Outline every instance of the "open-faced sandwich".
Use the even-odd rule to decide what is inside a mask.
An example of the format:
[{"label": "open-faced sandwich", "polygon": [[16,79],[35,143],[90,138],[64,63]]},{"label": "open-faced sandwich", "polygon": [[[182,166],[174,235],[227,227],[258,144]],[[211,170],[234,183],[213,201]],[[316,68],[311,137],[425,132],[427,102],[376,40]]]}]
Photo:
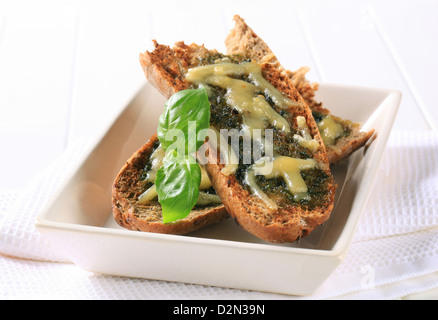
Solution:
[{"label": "open-faced sandwich", "polygon": [[366,131],[361,131],[361,125],[334,115],[328,109],[324,107],[322,102],[315,100],[315,93],[318,89],[318,83],[312,83],[306,79],[306,74],[310,69],[307,67],[302,67],[293,72],[283,68],[273,52],[268,46],[245,22],[239,15],[234,16],[235,26],[230,32],[225,41],[228,54],[234,54],[244,52],[251,58],[259,62],[272,64],[290,77],[293,85],[298,91],[312,111],[313,116],[317,124],[326,148],[327,156],[331,164],[335,164],[348,157],[355,151],[364,146],[374,134],[374,130]]},{"label": "open-faced sandwich", "polygon": [[[278,243],[291,242],[305,236],[328,219],[333,208],[336,185],[329,166],[352,153],[357,147],[340,148],[345,137],[351,137],[355,127],[352,123],[330,115],[329,111],[313,100],[314,89],[303,75],[287,72],[280,64],[266,44],[236,15],[236,25],[226,40],[228,52],[224,54],[200,45],[177,42],[173,48],[154,42],[155,50],[140,55],[140,62],[148,81],[169,99],[159,122],[158,133],[129,159],[116,178],[113,188],[113,211],[115,219],[121,226],[135,230],[168,233],[183,234],[222,220],[231,215],[242,228],[265,241]],[[329,159],[326,146],[330,141],[337,153]],[[195,143],[190,143],[190,133],[195,136]],[[304,100],[297,88],[305,95]],[[179,137],[186,142],[180,143]]]},{"label": "open-faced sandwich", "polygon": [[158,201],[158,197],[155,185],[158,171],[163,164],[164,156],[164,150],[155,134],[149,141],[136,152],[126,163],[116,178],[113,187],[113,201],[112,208],[114,218],[118,224],[126,228],[133,230],[173,234],[184,234],[223,220],[229,216],[224,206],[212,187],[204,168],[202,169],[199,195],[194,205],[187,216],[175,223],[165,223],[163,219],[162,206]]}]

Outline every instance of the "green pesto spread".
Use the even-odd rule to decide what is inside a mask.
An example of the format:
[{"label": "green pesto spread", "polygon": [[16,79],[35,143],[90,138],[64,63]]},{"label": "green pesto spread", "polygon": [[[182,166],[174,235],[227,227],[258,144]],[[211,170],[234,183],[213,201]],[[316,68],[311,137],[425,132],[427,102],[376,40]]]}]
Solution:
[{"label": "green pesto spread", "polygon": [[[282,207],[291,206],[298,206],[305,207],[311,210],[317,207],[325,206],[329,200],[327,196],[327,185],[332,179],[322,169],[315,168],[301,171],[301,175],[306,183],[308,190],[309,198],[295,201],[293,196],[288,190],[287,186],[282,178],[268,178],[260,175],[256,176],[256,181],[261,190],[267,194],[276,204]],[[225,97],[226,89],[209,85],[209,99],[211,106],[211,113],[210,124],[218,130],[223,129],[242,129],[242,116],[234,109],[227,104]],[[274,127],[270,124],[264,129],[273,129],[273,133],[274,153],[279,156],[285,156],[302,159],[312,158],[312,154],[309,150],[302,146],[293,138],[294,134],[300,133],[292,126],[291,131],[287,133]],[[249,191],[251,190],[245,181],[245,175],[250,166],[255,162],[253,158],[251,164],[244,164],[243,157],[243,138],[240,136],[240,149],[238,154],[239,160],[238,168],[234,174],[236,178],[243,188]],[[241,56],[226,56],[219,54],[200,60],[200,65],[212,64],[225,58],[229,62],[236,63],[240,63],[248,60]],[[270,106],[290,123],[294,123],[292,116],[287,110],[278,108],[274,102],[261,91],[257,95],[263,95]],[[233,78],[252,83],[248,77],[249,76],[241,75]]]}]

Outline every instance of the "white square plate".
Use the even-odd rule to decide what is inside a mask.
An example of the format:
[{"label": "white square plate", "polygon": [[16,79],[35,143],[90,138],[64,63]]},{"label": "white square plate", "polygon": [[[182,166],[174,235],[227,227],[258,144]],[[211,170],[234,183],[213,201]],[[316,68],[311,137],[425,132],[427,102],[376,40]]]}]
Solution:
[{"label": "white square plate", "polygon": [[37,229],[79,267],[95,272],[116,275],[173,281],[297,295],[311,294],[322,284],[344,258],[374,182],[380,161],[402,96],[398,91],[328,84],[321,84],[317,96],[333,114],[364,124],[364,129],[374,128],[378,133],[377,138],[365,152],[361,149],[343,163],[335,166],[332,171],[338,184],[335,207],[328,222],[297,243],[282,245],[266,243],[252,236],[236,225],[232,219],[183,236],[148,233],[126,230],[118,226],[113,220],[111,210],[111,187],[114,179],[123,164],[155,131],[165,100],[152,86],[146,84],[120,114],[84,161],[66,182],[46,208],[39,216],[36,223]]}]

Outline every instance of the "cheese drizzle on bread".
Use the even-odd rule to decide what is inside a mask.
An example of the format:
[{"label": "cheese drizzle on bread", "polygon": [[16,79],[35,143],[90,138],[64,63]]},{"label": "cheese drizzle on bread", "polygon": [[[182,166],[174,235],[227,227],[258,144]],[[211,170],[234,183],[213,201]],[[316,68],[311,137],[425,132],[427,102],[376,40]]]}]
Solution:
[{"label": "cheese drizzle on bread", "polygon": [[374,129],[367,131],[361,131],[361,124],[333,115],[330,110],[324,107],[322,102],[316,101],[314,97],[315,93],[318,89],[318,84],[309,82],[305,77],[310,68],[303,67],[293,72],[286,70],[286,74],[290,77],[292,82],[311,109],[315,120],[322,135],[326,148],[328,159],[331,164],[335,164],[349,157],[352,153],[373,142],[377,134]]},{"label": "cheese drizzle on bread", "polygon": [[121,169],[114,182],[112,192],[112,206],[113,216],[116,222],[123,227],[133,230],[159,233],[176,234],[185,234],[198,229],[221,221],[229,217],[229,216],[224,206],[216,201],[212,201],[205,202],[202,198],[209,198],[209,195],[215,196],[214,189],[209,189],[208,182],[204,189],[205,195],[201,197],[201,203],[197,204],[186,218],[181,219],[174,223],[163,223],[161,207],[154,194],[146,201],[142,201],[142,197],[153,187],[153,172],[158,168],[154,168],[154,152],[160,149],[159,141],[154,134],[146,144],[133,154]]},{"label": "cheese drizzle on bread", "polygon": [[[309,82],[305,76],[309,70],[306,66],[294,72],[284,69],[267,45],[247,26],[242,18],[234,16],[236,24],[226,40],[228,57],[213,50],[209,51],[202,46],[188,46],[181,42],[172,49],[155,43],[155,56],[147,52],[140,56],[141,64],[149,81],[153,84],[167,97],[180,90],[200,85],[209,87],[205,80],[206,76],[190,79],[186,73],[204,65],[207,69],[213,65],[232,68],[238,65],[240,69],[253,65],[252,60],[262,65],[269,64],[271,68],[282,73],[288,78],[310,108],[320,134],[319,138],[310,132],[305,116],[297,116],[294,139],[302,147],[315,151],[322,141],[326,149],[328,161],[332,164],[344,159],[367,142],[375,131],[361,132],[359,124],[332,115],[328,109],[322,107],[322,103],[314,99],[318,84]],[[218,198],[213,187],[205,193],[201,191],[199,200],[188,217],[171,224],[163,224],[160,205],[156,199],[153,177],[159,167],[160,153],[159,143],[155,135],[131,157],[120,172],[114,184],[113,193],[113,210],[115,220],[124,227],[135,230],[165,233],[183,234],[222,220],[228,217],[224,205],[218,203]],[[225,176],[236,175],[242,188],[261,199],[268,209],[275,210],[290,205],[290,201],[303,204],[311,200],[308,193],[309,169],[324,168],[323,161],[318,163],[311,158],[303,159],[276,155],[275,159],[271,159],[272,171],[265,175],[258,162],[249,166],[227,165],[218,172]],[[327,220],[333,204],[334,186],[333,180],[329,182],[326,210],[318,211],[312,218],[312,208],[307,207],[308,214],[298,213],[291,220],[291,215],[284,214],[282,224],[294,225],[282,229],[274,220],[279,217],[260,218],[260,212],[250,212],[254,199],[241,197],[235,189],[226,202],[234,206],[239,200],[252,202],[245,208],[238,208],[233,216],[247,230],[268,241],[277,242],[288,242],[306,235],[318,225]],[[267,121],[284,132],[290,132],[290,126],[272,107],[271,111],[259,113],[260,119],[242,116],[240,125],[244,136],[255,138],[252,134],[251,123],[258,127]],[[220,112],[211,111],[225,128],[234,128],[237,124],[232,119],[241,108],[228,97],[233,110],[226,108]],[[271,105],[284,97],[287,105],[300,107],[300,102],[288,98],[280,93],[280,98],[268,90],[260,100],[270,100]],[[239,71],[229,79],[247,76],[246,81],[250,82],[251,73]],[[203,180],[204,190],[212,185],[203,169]],[[214,179],[219,181],[216,185],[218,189],[223,189],[225,181],[229,186],[232,180]],[[211,177],[217,168],[208,165]],[[277,183],[277,187],[270,191],[266,185],[266,181],[271,187]],[[223,85],[221,90],[232,91],[227,85]],[[316,180],[324,180],[328,178],[319,176]],[[215,100],[224,99],[216,94]],[[213,103],[212,108],[221,109]],[[239,112],[248,114],[248,109]],[[262,221],[255,224],[253,220]]]},{"label": "cheese drizzle on bread", "polygon": [[[273,131],[274,157],[273,166],[277,173],[255,175],[251,182],[251,170],[257,171],[257,163],[244,164],[242,160],[243,152],[238,152],[239,163],[235,171],[223,173],[225,165],[217,161],[220,156],[214,148],[209,148],[209,160],[205,167],[214,188],[228,211],[244,229],[266,241],[275,242],[291,242],[306,235],[329,218],[333,205],[335,189],[335,183],[331,174],[323,142],[310,110],[289,79],[274,65],[268,63],[256,64],[242,54],[227,56],[194,44],[190,45],[179,42],[173,48],[155,43],[155,50],[140,55],[140,60],[148,81],[167,97],[178,91],[200,85],[209,86],[211,110],[211,125],[217,129],[236,129],[245,131],[245,127],[258,122],[247,118],[248,110],[240,109],[229,100],[233,100],[233,85],[207,80],[190,82],[186,77],[190,71],[200,67],[230,63],[235,65],[237,69],[244,69],[247,64],[257,65],[265,81],[281,93],[285,100],[293,102],[282,106],[276,103],[274,95],[264,91],[253,90],[254,99],[270,110],[261,111],[265,116],[264,120],[257,123]],[[237,81],[245,82],[249,86],[258,86],[251,72],[232,72],[223,76],[228,78],[223,81],[230,83]],[[303,197],[292,192],[289,179],[298,171],[307,189]],[[306,137],[317,142],[316,148],[310,149],[299,142],[296,136]],[[252,182],[273,202],[274,206],[269,205],[254,188]],[[276,120],[278,115],[286,120],[287,126]],[[305,160],[312,162],[306,165],[300,163]],[[207,76],[216,77],[221,74],[214,73]]]},{"label": "cheese drizzle on bread", "polygon": [[318,84],[309,82],[305,76],[310,68],[304,67],[292,72],[283,68],[274,54],[268,46],[245,22],[239,15],[234,16],[235,26],[230,32],[225,41],[228,54],[234,54],[244,52],[251,58],[260,63],[269,63],[274,65],[291,79],[293,85],[298,91],[310,108],[317,124],[326,147],[327,156],[331,164],[335,164],[348,157],[355,151],[364,146],[374,134],[374,129],[367,132],[360,131],[361,125],[345,119],[332,115],[329,110],[323,107],[321,102],[315,100],[315,92],[318,88]]}]

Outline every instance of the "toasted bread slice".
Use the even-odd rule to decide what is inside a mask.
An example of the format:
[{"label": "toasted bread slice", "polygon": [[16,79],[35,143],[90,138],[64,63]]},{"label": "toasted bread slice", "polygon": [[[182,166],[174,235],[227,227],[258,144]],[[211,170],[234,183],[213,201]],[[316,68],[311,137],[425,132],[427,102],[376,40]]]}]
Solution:
[{"label": "toasted bread slice", "polygon": [[[231,173],[224,172],[225,164],[220,163],[218,151],[211,146],[208,155],[210,160],[205,166],[213,186],[230,215],[246,230],[264,240],[277,243],[292,242],[306,235],[328,219],[332,210],[336,185],[332,176],[324,145],[311,111],[290,80],[275,64],[260,63],[263,77],[285,96],[293,102],[293,106],[281,111],[291,128],[291,134],[274,130],[274,143],[283,157],[310,158],[316,163],[316,168],[300,171],[309,188],[309,197],[295,201],[281,178],[271,179],[260,177],[256,180],[261,189],[276,206],[271,206],[249,187],[245,176],[250,167],[239,162],[237,170]],[[248,58],[243,54],[228,56],[195,44],[187,45],[179,41],[173,48],[155,43],[155,51],[140,54],[140,61],[148,81],[167,97],[180,90],[197,86],[185,80],[189,69],[214,64],[218,61],[230,61],[235,64],[243,63]],[[217,129],[240,129],[242,124],[239,112],[223,103],[223,96],[218,89],[212,88],[216,93],[209,97],[211,106],[211,126]],[[317,141],[317,147],[311,152],[294,141],[293,136],[300,131],[298,117],[304,120],[312,139]]]},{"label": "toasted bread slice", "polygon": [[[330,163],[334,164],[348,157],[354,152],[366,144],[374,133],[374,129],[366,132],[361,131],[361,125],[345,119],[332,115],[329,110],[323,107],[321,102],[315,100],[315,92],[318,88],[318,84],[309,82],[305,76],[310,68],[304,67],[292,72],[283,68],[274,54],[268,46],[245,22],[239,15],[234,16],[235,26],[231,31],[225,41],[228,54],[244,53],[249,57],[261,63],[269,63],[276,66],[277,69],[283,72],[291,79],[292,83],[309,106],[321,131],[326,148],[328,158]],[[324,119],[326,118],[325,124],[330,121],[331,127],[337,129],[336,136],[330,136],[324,135]]]},{"label": "toasted bread slice", "polygon": [[147,166],[152,153],[159,143],[155,134],[150,140],[137,151],[132,156],[125,164],[117,176],[114,182],[112,192],[112,206],[113,216],[116,222],[123,227],[132,230],[171,234],[185,234],[198,229],[221,221],[229,217],[223,204],[215,204],[199,206],[195,206],[188,216],[173,223],[163,223],[161,207],[157,199],[151,201],[143,204],[138,201],[139,197],[150,187],[150,183],[144,178]]},{"label": "toasted bread slice", "polygon": [[361,124],[333,115],[330,110],[324,107],[322,102],[315,100],[315,93],[318,89],[318,84],[309,82],[304,75],[311,69],[303,67],[293,72],[286,70],[286,74],[290,77],[294,85],[303,97],[311,109],[317,124],[320,124],[323,119],[327,117],[331,118],[334,122],[339,124],[342,128],[344,133],[339,136],[333,143],[328,142],[326,145],[327,155],[331,164],[335,164],[349,157],[352,153],[361,148],[372,143],[377,133],[372,129],[368,131],[362,131]]}]

